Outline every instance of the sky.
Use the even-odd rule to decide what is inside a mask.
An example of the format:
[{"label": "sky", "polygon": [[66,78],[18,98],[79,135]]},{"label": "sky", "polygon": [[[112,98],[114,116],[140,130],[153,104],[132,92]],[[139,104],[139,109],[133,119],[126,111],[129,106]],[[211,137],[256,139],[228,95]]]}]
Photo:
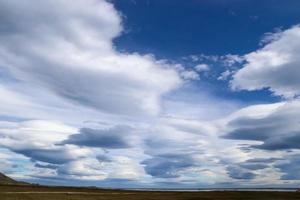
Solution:
[{"label": "sky", "polygon": [[110,0],[43,0],[0,0],[0,171],[18,180],[50,185],[92,186],[122,188],[181,188],[298,187],[300,183],[300,20],[300,2],[296,0],[285,1],[277,0],[191,0],[187,1],[173,0]]}]

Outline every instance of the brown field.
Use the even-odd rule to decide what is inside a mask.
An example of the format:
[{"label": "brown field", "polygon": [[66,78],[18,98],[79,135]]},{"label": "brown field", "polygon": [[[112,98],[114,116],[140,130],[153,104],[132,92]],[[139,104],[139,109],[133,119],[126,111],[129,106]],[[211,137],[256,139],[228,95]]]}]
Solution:
[{"label": "brown field", "polygon": [[142,191],[120,190],[99,189],[93,188],[60,187],[56,187],[34,186],[30,185],[26,186],[0,185],[0,200],[300,200],[300,192],[252,192],[224,191],[202,192],[168,192]]}]

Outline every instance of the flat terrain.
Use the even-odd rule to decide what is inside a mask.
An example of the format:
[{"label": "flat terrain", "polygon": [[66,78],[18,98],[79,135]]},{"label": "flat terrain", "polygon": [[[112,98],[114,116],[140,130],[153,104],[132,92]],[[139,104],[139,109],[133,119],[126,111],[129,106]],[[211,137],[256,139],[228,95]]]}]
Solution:
[{"label": "flat terrain", "polygon": [[220,200],[290,200],[300,200],[300,192],[236,192],[227,191],[201,192],[162,192],[119,190],[114,190],[90,188],[59,187],[48,187],[27,185],[29,186],[0,185],[0,199],[3,200]]}]

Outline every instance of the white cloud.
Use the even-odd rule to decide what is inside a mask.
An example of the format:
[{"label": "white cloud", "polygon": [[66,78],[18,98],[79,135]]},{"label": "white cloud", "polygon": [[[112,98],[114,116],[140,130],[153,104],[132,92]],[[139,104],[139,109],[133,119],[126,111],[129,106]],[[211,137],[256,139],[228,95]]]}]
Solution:
[{"label": "white cloud", "polygon": [[233,73],[231,71],[227,70],[221,73],[221,75],[216,79],[219,80],[224,81],[228,80],[229,76]]},{"label": "white cloud", "polygon": [[96,159],[86,158],[84,159],[78,160],[70,162],[60,167],[57,172],[59,176],[63,176],[76,179],[99,180],[102,180],[106,178],[107,178],[107,173],[101,168],[103,168]]},{"label": "white cloud", "polygon": [[236,64],[240,64],[244,62],[244,57],[242,56],[230,54],[228,54],[224,56],[221,56],[220,60],[223,62],[226,67],[231,67],[235,65]]},{"label": "white cloud", "polygon": [[[280,172],[269,164],[276,163],[279,167],[281,162],[293,162],[291,155],[298,155],[300,151],[299,140],[300,136],[299,131],[299,126],[300,104],[299,100],[293,100],[279,103],[256,105],[244,108],[230,115],[219,121],[219,134],[224,138],[228,139],[230,147],[228,148],[223,144],[223,149],[227,149],[227,153],[221,158],[226,160],[227,165],[237,164],[244,168],[249,166],[246,161],[249,160],[252,162],[259,162],[263,158],[269,158],[269,159],[258,164],[251,164],[252,167],[257,167],[257,170],[260,170],[260,166],[267,169],[259,171],[253,170],[258,176],[254,178],[253,182],[268,184],[274,182],[277,184],[283,183],[280,179],[284,179],[286,177],[293,177],[289,172],[283,167]],[[293,181],[294,180],[298,180],[297,176],[294,176]],[[236,154],[236,158],[232,157]],[[252,159],[254,158],[261,158],[259,159]],[[221,140],[223,142],[227,141]],[[268,172],[268,174],[263,173]]]},{"label": "white cloud", "polygon": [[[0,144],[16,150],[26,148],[44,148],[48,149],[49,148],[56,143],[57,143],[64,139],[67,139],[67,137],[77,131],[77,129],[63,124],[59,122],[55,122],[38,120],[29,120],[31,121],[13,122],[9,122],[1,121],[1,125],[0,129],[1,131],[0,135],[2,138]],[[25,135],[26,139],[23,139]]]},{"label": "white cloud", "polygon": [[[149,116],[156,116],[160,111],[160,103],[162,96],[180,86],[184,75],[186,79],[193,79],[195,75],[182,69],[179,71],[176,66],[162,60],[156,60],[154,56],[124,53],[118,52],[113,45],[112,40],[121,34],[122,28],[120,15],[109,2],[102,0],[79,0],[75,2],[67,0],[41,1],[9,1],[0,0],[1,23],[0,36],[0,71],[1,75],[0,86],[0,146],[22,156],[22,160],[16,162],[23,166],[23,172],[14,172],[14,176],[49,178],[57,179],[60,172],[62,178],[71,179],[94,179],[117,178],[136,179],[145,176],[141,162],[145,154],[138,155],[134,152],[142,152],[139,146],[143,136],[136,136],[131,133],[123,133],[128,135],[128,143],[132,144],[132,149],[108,151],[102,148],[84,147],[68,144],[62,144],[69,136],[78,133],[81,128],[87,125],[97,129],[109,128],[122,123],[129,124],[147,120]],[[98,161],[96,157],[105,153],[111,162],[103,164]],[[7,158],[3,157],[6,161],[0,168],[9,167],[11,162]],[[108,122],[106,124],[84,123],[91,120]]]},{"label": "white cloud", "polygon": [[[160,110],[160,96],[178,87],[181,83],[179,76],[175,70],[158,61],[153,56],[145,55],[120,53],[115,50],[111,40],[121,33],[122,28],[120,16],[109,2],[90,0],[86,1],[80,0],[75,3],[66,0],[21,2],[14,0],[11,1],[0,1],[1,7],[1,13],[5,13],[1,19],[1,23],[5,29],[0,31],[1,39],[0,52],[1,58],[0,62],[1,66],[7,68],[13,77],[29,84],[41,86],[50,91],[73,102],[88,106],[105,112],[130,115],[135,114],[157,114]],[[192,76],[189,72],[187,76]]]},{"label": "white cloud", "polygon": [[300,72],[300,61],[299,57],[300,49],[300,26],[295,26],[280,33],[275,33],[276,36],[267,44],[262,48],[254,52],[245,55],[246,64],[244,65],[242,69],[238,70],[233,77],[232,84],[232,89],[249,90],[251,91],[266,88],[273,92],[275,95],[279,95],[288,98],[292,98],[300,94],[300,78],[299,80]]},{"label": "white cloud", "polygon": [[197,74],[195,71],[191,70],[186,70],[184,71],[183,71],[180,73],[181,77],[185,80],[198,80],[199,78],[198,72]]},{"label": "white cloud", "polygon": [[202,72],[209,71],[210,70],[209,65],[205,64],[199,64],[195,66],[195,70],[198,72]]}]

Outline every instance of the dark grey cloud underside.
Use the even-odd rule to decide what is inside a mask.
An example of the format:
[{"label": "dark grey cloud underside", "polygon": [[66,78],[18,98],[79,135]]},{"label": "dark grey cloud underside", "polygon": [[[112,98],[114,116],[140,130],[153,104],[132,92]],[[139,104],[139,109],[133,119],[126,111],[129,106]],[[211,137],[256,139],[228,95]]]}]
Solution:
[{"label": "dark grey cloud underside", "polygon": [[221,138],[236,140],[248,140],[259,141],[263,144],[249,146],[253,148],[268,150],[279,150],[296,149],[300,149],[300,133],[299,129],[300,119],[299,117],[300,113],[299,107],[294,104],[288,105],[290,106],[285,105],[280,107],[274,112],[262,118],[241,117],[231,121],[228,124],[233,130],[223,136]]},{"label": "dark grey cloud underside", "polygon": [[94,147],[98,147],[112,149],[116,149],[129,148],[130,146],[127,136],[131,134],[130,133],[132,129],[130,127],[126,126],[116,126],[116,127],[109,129],[97,129],[85,128],[81,128],[79,133],[77,134],[72,135],[66,140],[61,143],[64,144],[72,144],[80,146]]},{"label": "dark grey cloud underside", "polygon": [[175,178],[180,176],[178,173],[179,170],[182,170],[189,167],[195,166],[197,165],[194,159],[192,159],[190,155],[178,154],[165,154],[161,155],[157,155],[152,158],[145,160],[141,163],[145,165],[145,171],[150,175],[155,177],[164,178]]}]

